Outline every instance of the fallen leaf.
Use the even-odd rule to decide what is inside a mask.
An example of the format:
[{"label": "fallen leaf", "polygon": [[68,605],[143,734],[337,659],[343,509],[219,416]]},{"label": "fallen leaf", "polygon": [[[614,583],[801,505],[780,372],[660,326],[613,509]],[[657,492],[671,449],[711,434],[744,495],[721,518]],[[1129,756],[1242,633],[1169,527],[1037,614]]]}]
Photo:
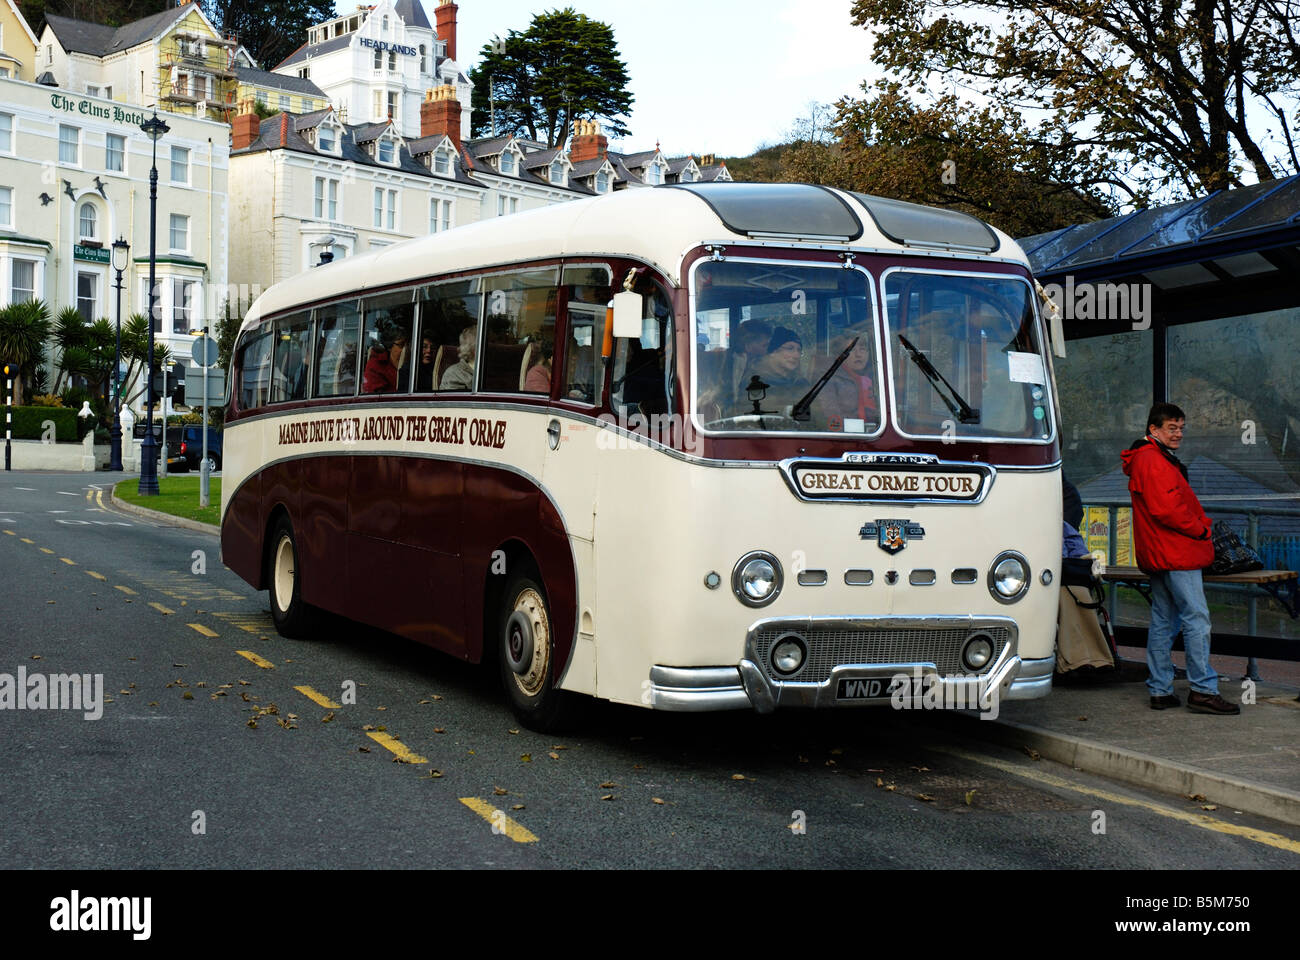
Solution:
[{"label": "fallen leaf", "polygon": [[1022,751],[1032,759],[1036,761],[1041,759],[1040,754],[1035,750],[1027,746],[1022,746]]},{"label": "fallen leaf", "polygon": [[633,764],[631,768],[635,770],[639,770],[643,769],[642,765],[640,764]]},{"label": "fallen leaf", "polygon": [[431,769],[428,776],[430,779],[434,779],[441,778],[444,774],[439,770]]},{"label": "fallen leaf", "polygon": [[910,768],[917,772],[929,772],[930,768],[924,766],[920,766],[914,765]]},{"label": "fallen leaf", "polygon": [[921,793],[916,795],[916,798],[925,802],[935,802],[935,798],[927,794]]},{"label": "fallen leaf", "polygon": [[1082,723],[1088,719],[1089,718],[1085,717],[1080,716],[1080,717],[1073,718],[1077,720],[1081,723]]},{"label": "fallen leaf", "polygon": [[558,753],[553,751],[548,753],[549,757],[554,760],[559,760],[560,758]]},{"label": "fallen leaf", "polygon": [[612,781],[607,781],[600,784],[600,788],[605,789],[609,789],[616,788],[620,785]]},{"label": "fallen leaf", "polygon": [[1207,800],[1206,796],[1202,794],[1196,793],[1198,794],[1185,795],[1186,799],[1196,802],[1203,802]]},{"label": "fallen leaf", "polygon": [[208,684],[204,681],[196,682],[195,686],[199,688],[206,687]]},{"label": "fallen leaf", "polygon": [[428,704],[432,702],[431,700],[423,699],[418,701],[418,704]]},{"label": "fallen leaf", "polygon": [[494,786],[493,795],[498,796],[503,796],[508,794],[507,790],[498,786]]},{"label": "fallen leaf", "polygon": [[880,788],[884,786],[884,782],[882,778],[878,777],[876,780],[876,788]]},{"label": "fallen leaf", "polygon": [[653,804],[659,805],[663,805],[666,803],[663,799],[656,797],[651,798]]},{"label": "fallen leaf", "polygon": [[376,732],[387,732],[387,729],[385,725],[379,725],[375,728]]},{"label": "fallen leaf", "polygon": [[237,681],[239,685],[244,686],[251,685],[251,681],[241,680],[243,679]]},{"label": "fallen leaf", "polygon": [[514,811],[519,811],[525,809],[525,804],[515,804],[510,807]]},{"label": "fallen leaf", "polygon": [[297,725],[283,717],[277,717],[277,722],[282,728],[289,729],[297,729]]},{"label": "fallen leaf", "polygon": [[182,699],[190,700],[194,699],[192,692],[186,690],[182,695]]},{"label": "fallen leaf", "polygon": [[802,756],[797,756],[797,762],[807,764],[805,763],[809,763],[809,758]]},{"label": "fallen leaf", "polygon": [[508,733],[512,735],[516,735],[520,732],[519,731],[518,729],[510,729],[509,728]]},{"label": "fallen leaf", "polygon": [[432,730],[436,734],[445,734],[445,728],[437,727]]},{"label": "fallen leaf", "polygon": [[332,722],[335,718],[335,713],[331,711],[325,715],[321,718],[321,722],[325,723]]},{"label": "fallen leaf", "polygon": [[375,709],[379,711],[386,711],[388,708],[385,706],[377,706]]},{"label": "fallen leaf", "polygon": [[251,698],[249,694],[241,691],[241,697],[244,702],[251,702]]},{"label": "fallen leaf", "polygon": [[259,726],[255,717],[250,717],[246,724],[248,727],[256,729]]},{"label": "fallen leaf", "polygon": [[444,699],[442,695],[431,695],[431,699],[434,701],[440,701]]},{"label": "fallen leaf", "polygon": [[830,753],[832,755],[843,755],[843,749],[837,747],[835,748],[831,748]]},{"label": "fallen leaf", "polygon": [[737,781],[743,781],[747,778],[742,774],[733,774],[731,777],[732,780]]},{"label": "fallen leaf", "polygon": [[883,788],[888,792],[894,792],[896,789],[896,785],[892,784],[888,784]]},{"label": "fallen leaf", "polygon": [[824,765],[829,766],[836,766],[836,761],[832,759],[826,760]]},{"label": "fallen leaf", "polygon": [[603,801],[611,801],[617,798],[614,794],[607,794],[599,798]]},{"label": "fallen leaf", "polygon": [[367,753],[372,752],[370,748],[365,746],[361,746],[358,748],[359,752]]},{"label": "fallen leaf", "polygon": [[568,746],[557,744],[553,745],[551,749],[556,751],[567,750]]},{"label": "fallen leaf", "polygon": [[392,759],[392,763],[393,762],[405,764],[409,764],[413,762],[409,757],[399,755],[395,755]]},{"label": "fallen leaf", "polygon": [[965,804],[969,806],[973,805],[973,800],[978,790],[973,789],[966,792],[965,795]]},{"label": "fallen leaf", "polygon": [[149,705],[151,707],[156,707],[159,705],[158,704],[155,700],[154,702],[150,702]]},{"label": "fallen leaf", "polygon": [[1213,811],[1218,809],[1218,806],[1215,804],[1206,804],[1202,805],[1201,809],[1209,811]]},{"label": "fallen leaf", "polygon": [[530,753],[522,754],[520,758],[521,762],[531,762],[532,758]]},{"label": "fallen leaf", "polygon": [[291,721],[294,720],[298,719],[298,715],[293,713],[289,713],[287,716]]},{"label": "fallen leaf", "polygon": [[363,732],[370,732],[376,729],[373,725],[362,725]]}]

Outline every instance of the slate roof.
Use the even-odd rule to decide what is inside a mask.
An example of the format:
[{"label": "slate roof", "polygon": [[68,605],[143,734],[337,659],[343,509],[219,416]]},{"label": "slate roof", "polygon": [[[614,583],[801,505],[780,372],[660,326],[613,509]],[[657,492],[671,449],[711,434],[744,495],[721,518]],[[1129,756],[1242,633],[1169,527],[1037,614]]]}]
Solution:
[{"label": "slate roof", "polygon": [[623,165],[630,170],[645,166],[659,154],[660,150],[652,150],[629,154],[618,154]]},{"label": "slate roof", "polygon": [[[402,143],[398,153],[399,162],[396,167],[376,161],[361,144],[372,141],[389,126],[386,122],[361,124],[342,124],[339,158],[364,166],[388,170],[396,169],[406,173],[442,181],[450,181],[482,188],[483,184],[467,175],[463,156],[453,167],[454,176],[438,175],[415,157],[419,154],[411,149],[412,143]],[[283,113],[261,121],[257,138],[245,149],[231,151],[232,157],[275,149],[285,149],[314,156],[331,157],[336,155],[317,150],[303,133],[317,126],[328,111],[316,111],[296,117]],[[429,137],[413,143],[420,144]]]},{"label": "slate roof", "polygon": [[353,32],[334,37],[317,44],[303,44],[282,61],[276,65],[275,70],[327,53],[346,48],[356,36],[356,32]]},{"label": "slate roof", "polygon": [[287,75],[237,66],[234,70],[238,82],[277,89],[324,99],[326,95],[311,80],[292,75]]},{"label": "slate roof", "polygon": [[57,38],[65,51],[81,53],[102,57],[128,49],[160,35],[177,20],[193,9],[187,4],[180,7],[174,7],[116,28],[108,26],[56,15],[45,15],[45,21]]},{"label": "slate roof", "polygon": [[397,0],[395,7],[396,13],[408,27],[413,27],[433,29],[433,25],[429,21],[422,4],[416,0]]}]

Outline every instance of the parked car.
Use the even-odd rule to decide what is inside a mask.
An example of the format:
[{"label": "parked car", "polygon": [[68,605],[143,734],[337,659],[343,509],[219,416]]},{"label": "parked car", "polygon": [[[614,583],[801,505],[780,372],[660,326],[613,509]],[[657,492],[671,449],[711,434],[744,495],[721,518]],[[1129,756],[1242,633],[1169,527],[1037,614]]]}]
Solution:
[{"label": "parked car", "polygon": [[[199,470],[203,451],[202,424],[187,424],[179,427],[169,427],[167,433],[169,454],[183,456],[191,470]],[[207,440],[209,472],[215,472],[221,469],[222,449],[222,430],[209,427],[207,433]]]}]

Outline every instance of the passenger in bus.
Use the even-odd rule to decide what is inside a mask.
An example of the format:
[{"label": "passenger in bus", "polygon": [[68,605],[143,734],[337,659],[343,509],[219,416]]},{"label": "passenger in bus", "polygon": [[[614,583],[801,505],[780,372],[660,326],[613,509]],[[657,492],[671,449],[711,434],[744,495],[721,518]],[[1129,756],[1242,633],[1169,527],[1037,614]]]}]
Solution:
[{"label": "passenger in bus", "polygon": [[436,348],[430,335],[422,336],[420,356],[417,367],[415,391],[419,393],[430,392],[434,390],[433,378],[435,369],[435,360]]},{"label": "passenger in bus", "polygon": [[375,394],[390,393],[396,390],[399,377],[398,371],[391,361],[390,356],[391,346],[378,339],[370,346],[366,365],[363,373],[362,394]]},{"label": "passenger in bus", "polygon": [[732,397],[739,396],[743,401],[745,386],[752,375],[752,368],[765,356],[773,331],[771,324],[760,320],[750,320],[740,324],[724,364],[723,375]]},{"label": "passenger in bus", "polygon": [[[776,327],[769,340],[767,354],[750,367],[749,377],[757,376],[766,385],[766,394],[761,404],[761,411],[766,412],[788,414],[789,408],[806,394],[810,386],[808,382],[801,374],[803,346],[799,334],[790,328]],[[744,392],[748,381],[741,385],[741,391],[737,399],[738,407],[748,407],[752,413],[752,405]]]},{"label": "passenger in bus", "polygon": [[853,349],[818,395],[813,405],[815,421],[820,428],[834,431],[865,432],[872,430],[879,420],[875,390],[871,375],[871,353],[867,333],[850,333],[834,337],[831,342],[831,349],[826,364],[827,368],[853,340],[857,341]]},{"label": "passenger in bus", "polygon": [[459,335],[458,362],[447,369],[442,378],[439,389],[454,391],[468,391],[474,388],[474,367],[477,348],[477,328],[471,326],[463,329]]},{"label": "passenger in bus", "polygon": [[554,347],[551,341],[543,341],[538,344],[541,359],[526,372],[523,388],[523,392],[550,395],[550,390]]}]

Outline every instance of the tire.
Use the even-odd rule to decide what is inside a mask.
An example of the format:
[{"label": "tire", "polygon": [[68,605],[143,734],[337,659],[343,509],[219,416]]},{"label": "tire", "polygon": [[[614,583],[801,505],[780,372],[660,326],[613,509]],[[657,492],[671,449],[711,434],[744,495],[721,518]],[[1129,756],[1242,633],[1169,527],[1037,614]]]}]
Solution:
[{"label": "tire", "polygon": [[282,636],[289,638],[302,637],[309,625],[310,608],[301,598],[301,579],[297,548],[290,520],[282,516],[274,527],[268,546],[267,565],[267,579],[269,590],[271,614],[277,630]]},{"label": "tire", "polygon": [[220,462],[214,454],[209,453],[207,460],[209,474],[217,472],[220,468]]},{"label": "tire", "polygon": [[553,732],[561,726],[571,711],[571,696],[553,686],[554,662],[553,622],[544,590],[538,583],[539,578],[531,572],[512,575],[504,590],[497,623],[495,649],[501,680],[513,713],[526,727],[541,732]]}]

